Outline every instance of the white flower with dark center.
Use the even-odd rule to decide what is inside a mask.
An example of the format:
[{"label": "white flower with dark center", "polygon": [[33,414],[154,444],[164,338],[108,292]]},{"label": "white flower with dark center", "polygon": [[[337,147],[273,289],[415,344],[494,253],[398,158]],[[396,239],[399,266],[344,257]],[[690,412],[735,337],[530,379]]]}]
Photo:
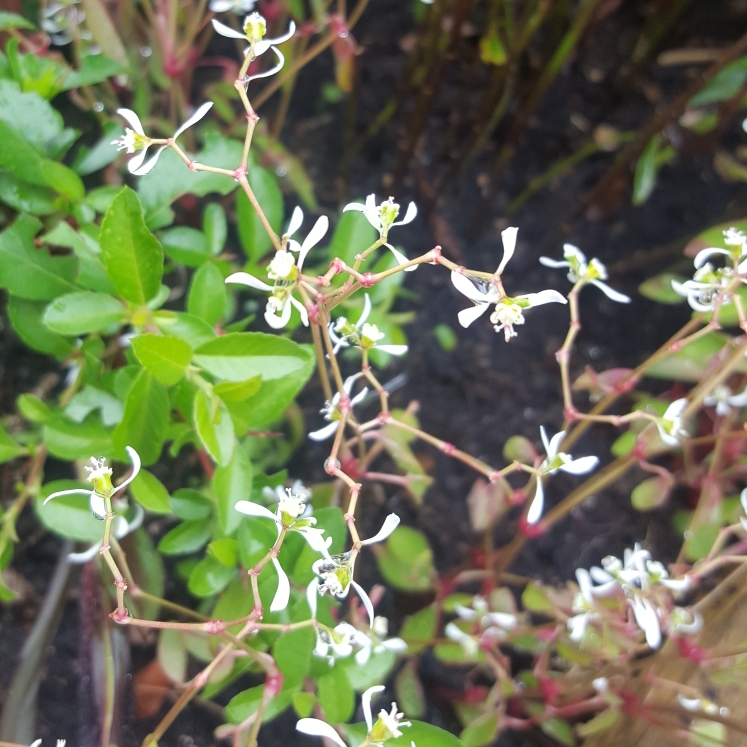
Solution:
[{"label": "white flower with dark center", "polygon": [[577,475],[585,474],[595,469],[600,460],[595,456],[582,457],[574,460],[570,455],[557,451],[566,435],[564,431],[557,433],[549,441],[545,430],[542,425],[540,429],[542,442],[546,453],[546,457],[539,467],[539,473],[536,478],[537,484],[536,493],[528,511],[526,520],[529,525],[534,524],[541,518],[544,505],[544,494],[542,480],[543,475],[551,475],[559,471]]},{"label": "white flower with dark center", "polygon": [[[374,229],[379,232],[381,242],[391,251],[400,265],[406,264],[409,260],[388,242],[388,232],[394,226],[407,224],[413,221],[417,215],[417,208],[414,202],[409,203],[405,216],[402,220],[397,221],[400,209],[399,204],[395,203],[392,196],[377,206],[375,195],[371,194],[366,199],[365,204],[355,203],[350,203],[344,207],[343,212],[352,211],[362,212]],[[404,270],[409,272],[417,269],[417,264]]]},{"label": "white flower with dark center", "polygon": [[278,38],[265,39],[266,29],[266,21],[260,14],[255,12],[246,17],[243,24],[243,33],[236,30],[214,19],[211,21],[215,31],[225,37],[248,41],[250,46],[245,51],[245,55],[251,53],[256,58],[271,48],[282,58],[276,46],[288,40],[294,35],[296,28],[295,22],[291,21],[287,32]]},{"label": "white flower with dark center", "polygon": [[668,446],[676,446],[680,444],[683,438],[687,438],[688,434],[683,425],[682,414],[686,408],[688,403],[687,398],[681,398],[671,403],[668,407],[663,416],[656,421],[657,428],[661,439],[664,444]]},{"label": "white flower with dark center", "polygon": [[329,324],[329,335],[335,346],[333,351],[336,355],[341,347],[348,347],[352,345],[366,350],[375,349],[396,356],[404,355],[408,349],[406,345],[400,345],[378,344],[385,336],[376,325],[367,322],[371,309],[371,302],[368,294],[364,294],[364,307],[360,317],[355,324],[350,323],[344,316]]},{"label": "white flower with dark center", "polygon": [[209,6],[209,10],[215,13],[232,12],[240,15],[251,12],[256,4],[256,0],[210,0]]},{"label": "white flower with dark center", "polygon": [[585,256],[578,247],[570,244],[564,244],[564,262],[545,257],[540,257],[540,263],[550,268],[569,268],[568,279],[574,284],[580,281],[586,284],[591,284],[597,287],[608,297],[612,300],[621,303],[630,303],[631,299],[627,296],[613,289],[604,282],[609,277],[606,268],[598,259],[594,258],[588,262]]},{"label": "white flower with dark center", "polygon": [[[313,564],[312,569],[319,579],[316,585],[316,591],[322,595],[329,593],[339,599],[346,598],[351,586],[355,588],[368,613],[371,627],[374,623],[374,610],[370,599],[364,589],[353,580],[354,566],[358,553],[351,551],[319,559]],[[382,542],[391,535],[401,521],[395,514],[389,514],[386,518],[382,527],[375,536],[360,542],[362,546],[370,545]],[[307,599],[312,611],[312,617],[316,617],[316,595],[313,591],[315,586],[309,586]]]},{"label": "white flower with dark center", "polygon": [[[245,500],[237,501],[235,509],[245,515],[271,519],[276,525],[279,537],[283,530],[296,532],[302,535],[312,549],[329,558],[328,548],[332,538],[323,538],[324,530],[315,527],[316,518],[306,515],[307,509],[306,503],[312,494],[300,481],[296,481],[291,489],[276,488],[268,490],[269,496],[278,499],[278,505],[274,512],[260,504]],[[287,608],[290,597],[290,586],[288,578],[277,558],[273,556],[272,561],[279,579],[279,585],[270,608],[274,612]]]},{"label": "white flower with dark center", "polygon": [[739,394],[734,394],[728,386],[722,384],[715,387],[711,393],[703,399],[705,405],[715,407],[717,415],[724,417],[729,414],[733,408],[739,408],[747,406],[747,387]]},{"label": "white flower with dark center", "polygon": [[60,496],[74,494],[84,494],[90,496],[90,507],[95,516],[103,521],[106,517],[105,499],[110,498],[115,494],[121,491],[134,480],[140,471],[141,461],[138,454],[133,448],[126,446],[126,450],[131,460],[133,467],[131,475],[117,487],[113,487],[111,480],[112,470],[108,467],[104,458],[97,459],[91,457],[92,467],[85,467],[89,474],[87,480],[93,484],[93,490],[78,488],[54,492],[45,499],[44,505],[55,498]]},{"label": "white flower with dark center", "polygon": [[[330,421],[329,424],[316,431],[309,433],[308,437],[316,441],[322,441],[327,439],[336,433],[342,421],[342,414],[340,411],[341,394],[337,391],[331,401],[326,402],[324,406],[320,412],[324,415],[326,420]],[[363,375],[359,373],[345,379],[343,385],[343,389],[346,397],[348,397],[356,380]],[[364,387],[359,393],[352,398],[350,398],[349,405],[351,409],[357,404],[364,399],[368,391],[368,387]]]},{"label": "white flower with dark center", "polygon": [[[304,305],[293,296],[293,291],[299,282],[305,259],[308,253],[325,235],[329,226],[329,219],[323,215],[317,221],[302,244],[290,240],[286,242],[289,249],[278,250],[268,266],[268,278],[275,281],[274,286],[270,286],[247,272],[237,272],[230,275],[225,282],[242,284],[271,294],[266,306],[264,317],[269,326],[276,330],[286,326],[291,317],[291,306],[295,307],[300,314],[303,325],[308,326],[309,322],[308,313]],[[291,251],[299,251],[297,263]],[[296,215],[295,211],[291,222],[292,226]],[[289,235],[285,234],[284,239]]]},{"label": "white flower with dark center", "polygon": [[[367,737],[363,744],[373,747],[382,747],[387,740],[403,736],[402,728],[410,727],[411,723],[403,720],[404,714],[398,711],[397,704],[393,703],[390,711],[381,710],[376,721],[372,719],[371,702],[373,695],[384,690],[384,686],[374,686],[365,691],[362,695],[362,706],[367,729]],[[348,747],[335,729],[325,722],[314,718],[303,718],[297,722],[297,730],[302,733],[313,736],[317,736],[329,739],[341,747]],[[415,747],[415,743],[411,741],[411,747]]]},{"label": "white flower with dark center", "polygon": [[128,153],[142,151],[128,162],[128,170],[135,175],[144,175],[149,173],[155,166],[163,150],[179,137],[184,131],[202,119],[212,106],[212,102],[206,102],[199,107],[191,117],[178,128],[174,134],[165,144],[161,144],[155,155],[147,163],[143,164],[148,149],[155,141],[144,134],[143,128],[139,118],[134,111],[122,108],[116,111],[130,124],[132,129],[127,128],[124,137],[111,141],[111,145],[116,145],[118,150],[124,150]]}]

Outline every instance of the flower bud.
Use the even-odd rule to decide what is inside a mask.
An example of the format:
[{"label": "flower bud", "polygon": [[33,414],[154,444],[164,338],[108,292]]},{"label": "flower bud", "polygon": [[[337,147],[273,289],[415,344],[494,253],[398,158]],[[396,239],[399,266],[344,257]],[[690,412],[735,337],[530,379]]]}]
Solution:
[{"label": "flower bud", "polygon": [[260,42],[266,33],[266,21],[260,14],[255,12],[247,16],[244,22],[243,30],[246,35],[248,40],[252,43]]}]

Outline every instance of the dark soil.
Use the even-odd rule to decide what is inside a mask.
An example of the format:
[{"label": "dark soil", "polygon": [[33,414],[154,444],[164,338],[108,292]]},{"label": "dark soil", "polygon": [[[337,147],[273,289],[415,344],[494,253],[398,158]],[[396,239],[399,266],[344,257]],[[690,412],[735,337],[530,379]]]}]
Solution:
[{"label": "dark soil", "polygon": [[[615,305],[594,288],[585,289],[581,302],[583,327],[573,360],[574,375],[590,364],[597,370],[637,364],[688,319],[687,308],[656,305],[636,294],[637,284],[676,259],[688,238],[710,225],[745,214],[747,201],[743,185],[725,182],[713,172],[711,153],[682,153],[674,164],[663,168],[654,194],[642,208],[625,202],[609,218],[593,223],[577,216],[583,197],[610,165],[610,154],[597,155],[533,197],[509,222],[520,227],[518,250],[505,275],[508,289],[519,292],[568,287],[563,274],[538,265],[539,255],[559,257],[565,240],[612,267],[639,252],[644,258],[633,271],[612,276],[611,285],[635,298],[630,306]],[[483,318],[466,331],[458,327],[456,313],[466,305],[443,268],[423,265],[407,282],[419,300],[399,302],[401,309],[416,309],[417,319],[407,330],[411,351],[404,364],[408,384],[391,397],[395,408],[417,399],[422,428],[497,466],[503,466],[502,447],[516,433],[538,442],[540,424],[555,433],[563,420],[556,352],[567,330],[567,314],[552,306],[531,310],[517,338],[507,345]],[[469,239],[481,193],[478,182],[501,143],[500,129],[488,154],[475,162],[437,210],[454,238],[444,254],[474,269],[491,270],[501,258],[501,210],[532,178],[588,140],[571,121],[580,115],[589,125],[610,124],[621,130],[640,128],[652,116],[654,90],[665,103],[687,86],[694,70],[645,64],[632,82],[614,79],[642,23],[643,2],[621,4],[594,26],[574,58],[553,84],[524,136],[493,203],[491,218],[478,239]],[[302,73],[282,139],[304,159],[323,207],[333,209],[349,199],[388,192],[389,177],[395,168],[396,144],[406,123],[406,109],[363,148],[347,173],[338,172],[342,135],[352,109],[320,102],[319,84],[334,78],[330,60],[325,54]],[[631,508],[629,494],[642,475],[633,473],[613,489],[589,500],[545,536],[527,543],[511,570],[557,584],[573,577],[574,568],[595,563],[637,541],[645,541],[662,561],[672,560],[678,545],[669,521],[675,505],[644,516]],[[464,500],[477,476],[468,469],[421,444],[415,450],[432,461],[434,482],[419,511],[407,496],[389,486],[374,492],[370,507],[362,507],[363,533],[377,528],[384,514],[393,510],[429,537],[439,571],[446,573],[467,560],[477,538],[470,529]],[[374,0],[354,33],[365,52],[358,58],[360,91],[357,96],[355,134],[361,134],[394,91],[405,57],[397,43],[413,24],[401,0]],[[80,687],[78,606],[72,593],[50,652],[39,696],[36,738],[68,738],[70,745],[89,744],[81,722]],[[28,510],[18,526],[21,537],[13,567],[31,585],[22,604],[0,607],[0,701],[8,686],[21,648],[44,592],[62,543],[42,533]],[[696,1],[666,37],[663,48],[727,46],[744,26],[745,3]],[[457,61],[448,75],[418,154],[420,172],[437,175],[453,108],[460,106],[462,72]],[[15,397],[34,383],[35,373],[49,370],[49,362],[28,352],[6,332],[1,387],[4,412],[13,411]],[[446,728],[459,729],[452,710],[439,693],[460,688],[460,677],[427,656],[420,665],[428,696],[428,720]],[[197,704],[185,710],[161,745],[211,745],[219,717]],[[398,230],[397,239],[413,257],[444,240],[432,234],[433,214],[425,210],[412,225]],[[292,716],[284,716],[263,728],[262,745],[315,745],[294,732]],[[592,429],[575,448],[578,454],[597,453],[605,464],[616,433],[609,427]],[[324,452],[312,446],[294,458],[292,474],[321,481]],[[397,626],[418,601],[389,591],[380,608]],[[126,716],[121,744],[137,745],[159,719],[137,722]],[[449,324],[458,334],[458,348],[448,355],[438,346],[431,330],[438,324]],[[557,477],[547,489],[551,506],[578,483]],[[315,382],[301,401],[308,419],[313,419],[322,398]],[[550,744],[544,736],[502,736],[499,744]],[[410,171],[398,201],[423,198]],[[495,546],[506,544],[517,530],[509,519],[496,531]],[[372,558],[361,566],[364,586],[380,581]],[[133,672],[152,657],[153,648],[133,648]],[[736,125],[724,137],[728,148],[746,138]],[[10,495],[12,467],[5,469],[4,496]],[[594,69],[603,70],[602,80],[592,83],[587,74]],[[400,371],[395,365],[383,375],[385,381]],[[655,250],[673,246],[661,261]],[[576,404],[583,409],[589,403],[580,395]],[[666,388],[654,381],[655,392]]]}]

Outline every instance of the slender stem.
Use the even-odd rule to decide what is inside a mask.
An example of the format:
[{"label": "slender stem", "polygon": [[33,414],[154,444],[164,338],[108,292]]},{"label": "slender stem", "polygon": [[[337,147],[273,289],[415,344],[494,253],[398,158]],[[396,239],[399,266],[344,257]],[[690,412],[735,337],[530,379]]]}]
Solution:
[{"label": "slender stem", "polygon": [[248,198],[271,240],[277,252],[281,250],[281,243],[279,237],[270,224],[256,197],[249,184],[246,174],[243,173],[238,176],[238,181]]}]

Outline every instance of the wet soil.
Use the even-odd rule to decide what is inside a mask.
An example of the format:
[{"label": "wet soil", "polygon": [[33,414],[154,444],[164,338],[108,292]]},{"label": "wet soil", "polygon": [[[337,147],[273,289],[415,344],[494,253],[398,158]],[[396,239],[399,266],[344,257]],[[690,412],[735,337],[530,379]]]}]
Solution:
[{"label": "wet soil", "polygon": [[[661,171],[657,190],[641,208],[625,202],[609,218],[593,223],[578,215],[583,198],[612,161],[609,154],[594,156],[532,198],[509,222],[520,227],[517,252],[504,277],[512,293],[569,287],[562,273],[540,266],[540,255],[559,256],[566,240],[612,268],[611,285],[635,298],[629,306],[614,304],[592,287],[581,298],[582,327],[572,365],[575,376],[588,364],[597,369],[635,366],[688,319],[687,308],[656,305],[636,294],[637,284],[676,259],[687,239],[709,225],[745,214],[747,199],[743,185],[725,182],[712,170],[713,153],[684,153]],[[466,304],[441,267],[424,266],[408,277],[407,286],[418,298],[398,301],[397,310],[416,310],[416,321],[407,327],[411,354],[384,374],[385,381],[403,371],[408,383],[391,396],[393,408],[418,400],[422,428],[493,464],[503,466],[502,447],[516,433],[539,443],[539,425],[555,433],[562,421],[562,404],[555,353],[567,331],[567,315],[552,306],[531,310],[517,338],[508,344],[482,319],[463,331],[455,316]],[[643,3],[623,3],[599,21],[548,92],[519,145],[492,204],[485,231],[471,238],[481,193],[479,183],[501,142],[500,128],[488,152],[470,167],[436,211],[442,220],[434,233],[434,213],[424,209],[412,225],[400,229],[397,238],[412,257],[441,241],[446,255],[474,269],[491,270],[501,257],[500,230],[508,225],[500,212],[532,178],[589,140],[575,123],[608,124],[627,131],[644,125],[658,105],[685,88],[695,70],[644,65],[632,82],[614,79],[643,21]],[[350,105],[322,103],[319,84],[333,78],[331,62],[325,54],[301,74],[282,139],[301,156],[315,184],[320,204],[329,209],[372,192],[387,194],[396,159],[396,145],[406,123],[406,109],[366,144],[348,170],[338,170]],[[573,577],[574,568],[591,565],[637,541],[646,541],[660,560],[672,560],[677,546],[670,521],[675,504],[644,516],[630,507],[630,490],[643,476],[633,472],[612,489],[590,499],[546,535],[527,543],[511,570],[556,584]],[[438,570],[445,574],[469,559],[477,538],[470,528],[465,499],[477,476],[467,468],[420,444],[415,451],[429,463],[434,481],[419,510],[404,493],[389,486],[375,491],[360,515],[364,533],[377,529],[384,515],[393,510],[429,536]],[[356,100],[354,132],[360,136],[391,95],[406,59],[398,44],[413,24],[399,0],[375,0],[354,33],[364,52],[358,57],[360,90]],[[89,744],[82,720],[80,671],[77,663],[80,633],[76,591],[72,591],[48,657],[40,691],[35,737],[68,739],[70,745]],[[19,524],[20,543],[13,566],[29,584],[24,603],[0,608],[0,702],[10,681],[18,653],[46,589],[61,543],[43,533],[27,510]],[[726,46],[744,26],[745,3],[709,3],[696,0],[666,38],[663,48]],[[460,105],[460,69],[456,62],[433,109],[415,168],[405,180],[399,202],[423,197],[414,173],[436,174],[453,107]],[[2,406],[12,412],[14,397],[34,384],[35,373],[49,370],[49,362],[25,350],[6,328],[3,338]],[[461,689],[459,675],[425,656],[420,669],[428,698],[427,720],[455,731],[459,725],[443,693]],[[219,717],[200,706],[189,706],[162,741],[162,745],[211,745]],[[295,733],[291,715],[263,727],[261,745],[315,745]],[[576,447],[578,454],[596,453],[605,464],[616,433],[609,427],[592,428]],[[293,473],[311,481],[322,479],[323,451],[313,446],[294,456]],[[380,608],[396,625],[422,601],[388,591]],[[126,716],[121,744],[135,746],[154,727],[159,717],[138,721]],[[452,326],[459,339],[455,352],[443,352],[432,334],[437,324]],[[314,382],[300,402],[308,419],[313,419],[322,396]],[[500,745],[550,744],[541,734],[503,735]],[[552,506],[577,483],[558,476],[546,491]],[[506,544],[517,532],[513,515],[496,530],[494,546]],[[133,647],[133,671],[153,657],[153,647]],[[381,581],[373,561],[361,564],[363,586]],[[724,136],[725,147],[734,147],[746,137],[735,124]],[[631,271],[615,274],[615,267],[634,256],[644,258]],[[12,468],[5,468],[4,496],[12,483]],[[652,391],[666,391],[666,384],[651,382]],[[576,404],[583,409],[589,402],[580,394]]]}]

